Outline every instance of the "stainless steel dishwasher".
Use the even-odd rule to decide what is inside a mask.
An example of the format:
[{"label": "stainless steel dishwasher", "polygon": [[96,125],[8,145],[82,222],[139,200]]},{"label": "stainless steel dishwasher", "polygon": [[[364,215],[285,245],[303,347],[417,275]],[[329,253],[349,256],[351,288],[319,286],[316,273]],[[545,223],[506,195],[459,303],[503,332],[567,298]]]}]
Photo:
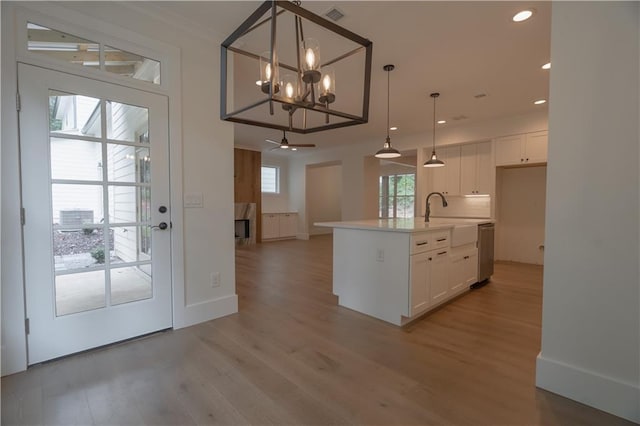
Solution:
[{"label": "stainless steel dishwasher", "polygon": [[489,279],[494,271],[494,235],[495,227],[493,223],[479,224],[478,226],[478,282],[470,287],[477,287]]}]

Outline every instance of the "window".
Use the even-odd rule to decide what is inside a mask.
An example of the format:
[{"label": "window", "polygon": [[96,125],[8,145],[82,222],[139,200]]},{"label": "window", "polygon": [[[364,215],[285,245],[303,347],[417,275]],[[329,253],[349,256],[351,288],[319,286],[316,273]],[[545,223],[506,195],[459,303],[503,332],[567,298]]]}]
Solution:
[{"label": "window", "polygon": [[277,167],[269,166],[261,166],[261,191],[264,193],[271,193],[275,194],[279,193],[279,170]]},{"label": "window", "polygon": [[379,218],[411,218],[415,216],[415,174],[395,174],[397,175],[380,176],[379,201]]},{"label": "window", "polygon": [[156,84],[160,84],[160,62],[146,57],[79,37],[37,24],[27,22],[27,48],[30,52],[87,67],[99,69],[131,78],[150,82]]}]

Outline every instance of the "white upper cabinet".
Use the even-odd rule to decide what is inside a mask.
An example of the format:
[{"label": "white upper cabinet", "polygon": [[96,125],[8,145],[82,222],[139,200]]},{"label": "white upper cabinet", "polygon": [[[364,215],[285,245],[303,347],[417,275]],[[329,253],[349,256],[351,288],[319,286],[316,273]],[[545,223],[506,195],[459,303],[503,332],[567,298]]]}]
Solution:
[{"label": "white upper cabinet", "polygon": [[539,131],[541,132],[530,133],[525,135],[525,142],[524,157],[526,163],[544,163],[547,161],[548,139],[548,131]]},{"label": "white upper cabinet", "polygon": [[432,191],[440,192],[446,195],[460,195],[460,180],[461,158],[459,145],[453,147],[441,148],[437,150],[438,158],[445,162],[445,167],[431,168],[429,171],[432,184]]},{"label": "white upper cabinet", "polygon": [[464,145],[461,148],[460,190],[462,195],[490,194],[493,186],[492,181],[491,146],[491,142],[484,142],[480,143]]},{"label": "white upper cabinet", "polygon": [[546,163],[547,159],[548,131],[540,131],[531,133],[504,137],[496,139],[496,166],[520,165]]}]

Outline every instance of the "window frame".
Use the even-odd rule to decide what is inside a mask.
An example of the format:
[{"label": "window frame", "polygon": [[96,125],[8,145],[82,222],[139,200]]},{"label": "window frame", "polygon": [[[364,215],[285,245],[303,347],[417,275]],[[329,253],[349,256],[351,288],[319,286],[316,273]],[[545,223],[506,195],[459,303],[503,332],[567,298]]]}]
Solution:
[{"label": "window frame", "polygon": [[[281,187],[280,182],[280,167],[272,165],[268,165],[264,164],[266,165],[261,165],[261,193],[268,195],[279,195]],[[263,176],[263,169],[273,169],[275,172],[275,191],[265,191],[264,189],[262,176]]]},{"label": "window frame", "polygon": [[[413,217],[415,217],[416,209],[416,187],[417,173],[402,173],[400,174],[383,175],[379,176],[378,197],[378,216],[380,219],[384,219],[407,218],[398,216],[398,200],[413,197]],[[399,176],[406,176],[412,174],[414,183],[414,190],[413,195],[398,195],[398,189],[397,184]],[[389,191],[389,180],[393,177],[394,179],[394,184],[393,191]],[[388,214],[390,206],[394,209],[392,215]],[[386,217],[381,214],[383,211],[387,212]],[[390,204],[392,198],[393,200],[392,205]]]}]

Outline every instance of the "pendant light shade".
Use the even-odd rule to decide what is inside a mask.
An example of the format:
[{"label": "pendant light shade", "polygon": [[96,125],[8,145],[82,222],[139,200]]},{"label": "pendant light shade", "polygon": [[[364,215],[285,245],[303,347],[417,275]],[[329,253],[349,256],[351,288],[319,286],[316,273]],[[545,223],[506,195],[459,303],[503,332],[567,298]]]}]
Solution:
[{"label": "pendant light shade", "polygon": [[391,142],[389,134],[389,120],[390,88],[390,79],[389,75],[392,70],[394,70],[395,66],[391,64],[387,64],[383,68],[387,73],[388,86],[387,89],[387,133],[386,139],[384,143],[383,148],[376,152],[375,157],[384,159],[391,158],[396,158],[401,156],[400,152],[391,146]]},{"label": "pendant light shade", "polygon": [[433,98],[433,138],[432,136],[433,144],[433,148],[432,152],[431,157],[428,161],[423,164],[423,167],[441,167],[445,165],[445,164],[442,160],[438,159],[436,154],[435,147],[435,139],[436,117],[436,99],[440,94],[436,92],[429,95]]}]

